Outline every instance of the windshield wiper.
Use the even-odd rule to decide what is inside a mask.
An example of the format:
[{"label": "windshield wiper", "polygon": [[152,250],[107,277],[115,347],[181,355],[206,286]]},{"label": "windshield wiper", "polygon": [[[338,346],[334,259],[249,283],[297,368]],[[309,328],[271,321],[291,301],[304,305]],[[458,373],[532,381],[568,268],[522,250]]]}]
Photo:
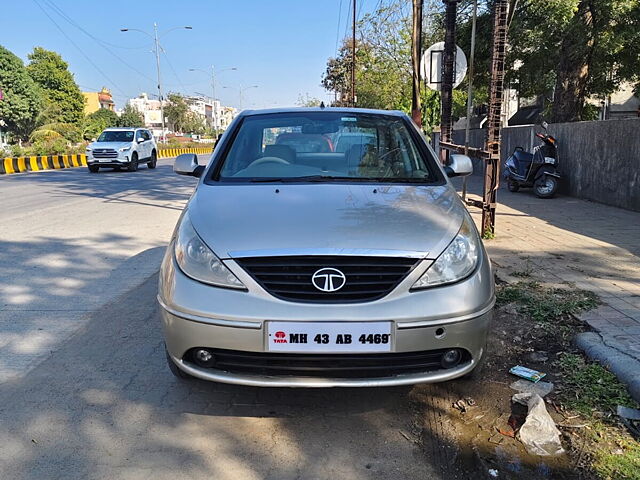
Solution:
[{"label": "windshield wiper", "polygon": [[380,183],[425,183],[429,182],[429,178],[405,178],[383,177],[359,177],[341,176],[319,175],[308,175],[310,176],[288,177],[260,178],[256,178],[249,180],[253,183],[284,183],[307,182],[328,182],[339,181],[358,182],[365,183],[369,182]]}]

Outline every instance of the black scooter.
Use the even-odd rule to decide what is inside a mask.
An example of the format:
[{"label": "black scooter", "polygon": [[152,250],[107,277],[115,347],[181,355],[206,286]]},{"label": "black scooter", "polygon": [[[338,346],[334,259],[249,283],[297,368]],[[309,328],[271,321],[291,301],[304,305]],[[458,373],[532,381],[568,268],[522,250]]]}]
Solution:
[{"label": "black scooter", "polygon": [[[522,187],[533,187],[535,195],[541,198],[550,198],[554,196],[559,186],[560,175],[556,172],[558,165],[558,155],[557,140],[552,136],[546,133],[536,133],[536,135],[543,143],[535,147],[532,153],[527,152],[521,147],[517,147],[507,160],[504,176],[506,180],[509,191],[516,192]],[[546,130],[549,125],[544,121],[541,126]]]}]

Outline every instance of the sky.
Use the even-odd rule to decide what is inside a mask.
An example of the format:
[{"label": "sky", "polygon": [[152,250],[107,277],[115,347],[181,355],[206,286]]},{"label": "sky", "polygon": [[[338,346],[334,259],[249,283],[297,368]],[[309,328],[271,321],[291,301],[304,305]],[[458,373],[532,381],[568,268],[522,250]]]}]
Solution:
[{"label": "sky", "polygon": [[[0,44],[27,62],[27,54],[37,45],[60,53],[83,91],[98,91],[103,85],[110,89],[118,108],[123,108],[127,98],[137,97],[141,92],[156,94],[156,66],[150,37],[136,31],[120,32],[121,28],[139,29],[152,34],[155,21],[161,33],[178,26],[192,26],[192,30],[176,29],[161,37],[161,75],[164,92],[211,95],[211,64],[217,70],[216,95],[224,105],[239,107],[239,88],[257,85],[244,91],[242,108],[264,108],[294,106],[301,95],[327,100],[333,98],[319,85],[328,57],[335,56],[337,41],[344,37],[350,27],[350,0],[197,0],[138,2],[119,0],[102,1],[72,0],[0,0]],[[357,0],[358,19],[378,4],[379,0]],[[188,69],[203,69],[205,73]],[[223,70],[234,67],[238,70]]]}]

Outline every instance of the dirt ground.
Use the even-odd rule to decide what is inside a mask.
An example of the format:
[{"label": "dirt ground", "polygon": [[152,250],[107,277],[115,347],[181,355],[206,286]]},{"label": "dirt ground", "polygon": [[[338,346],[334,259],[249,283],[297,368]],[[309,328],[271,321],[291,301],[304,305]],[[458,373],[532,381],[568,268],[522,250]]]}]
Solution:
[{"label": "dirt ground", "polygon": [[[579,467],[582,455],[575,451],[575,428],[561,427],[564,448],[569,453],[556,457],[543,457],[529,455],[520,441],[513,437],[515,430],[523,423],[526,416],[526,407],[511,403],[511,396],[516,393],[509,385],[519,379],[508,372],[512,366],[523,365],[546,373],[545,381],[553,382],[559,389],[563,380],[554,371],[553,363],[559,354],[567,351],[568,336],[580,332],[584,327],[580,322],[568,316],[563,319],[563,329],[546,328],[517,313],[511,304],[496,309],[492,331],[489,337],[485,361],[470,378],[442,384],[418,386],[411,393],[416,409],[440,416],[440,422],[429,421],[424,423],[442,425],[439,432],[421,431],[425,446],[433,444],[431,436],[436,435],[444,448],[439,452],[424,451],[428,455],[440,455],[445,475],[458,479],[494,478],[509,479],[559,479],[566,480],[595,478]],[[563,411],[556,399],[555,391],[546,397],[547,409],[557,425],[569,425],[579,420]]]}]

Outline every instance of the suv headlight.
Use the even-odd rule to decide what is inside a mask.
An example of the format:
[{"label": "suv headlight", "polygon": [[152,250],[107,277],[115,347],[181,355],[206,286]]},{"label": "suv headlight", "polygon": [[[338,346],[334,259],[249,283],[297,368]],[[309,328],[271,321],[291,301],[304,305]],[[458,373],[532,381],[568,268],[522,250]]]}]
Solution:
[{"label": "suv headlight", "polygon": [[186,213],[179,226],[175,242],[174,251],[176,260],[181,270],[188,276],[198,281],[208,284],[223,287],[241,289],[247,288],[237,278],[217,257],[206,245],[200,238],[193,227]]},{"label": "suv headlight", "polygon": [[119,152],[122,152],[130,150],[132,148],[129,146],[125,147],[123,147],[118,149]]},{"label": "suv headlight", "polygon": [[479,258],[480,242],[476,231],[468,217],[465,217],[459,232],[450,244],[420,278],[413,284],[412,289],[419,289],[442,285],[456,282],[463,279],[471,274],[474,270],[477,264]]}]

